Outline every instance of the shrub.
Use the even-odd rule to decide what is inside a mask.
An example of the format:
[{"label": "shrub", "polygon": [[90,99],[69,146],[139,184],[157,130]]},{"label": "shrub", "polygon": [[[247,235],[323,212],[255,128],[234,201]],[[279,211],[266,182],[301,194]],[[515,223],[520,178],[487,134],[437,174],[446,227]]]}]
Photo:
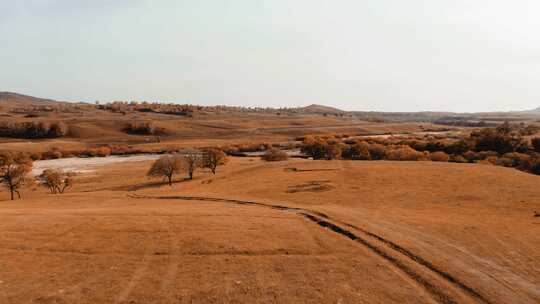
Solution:
[{"label": "shrub", "polygon": [[330,140],[326,141],[320,137],[306,137],[301,148],[302,153],[304,153],[314,159],[325,159],[329,160],[336,159],[340,159],[342,154],[343,146],[341,143],[335,140]]},{"label": "shrub", "polygon": [[530,165],[530,156],[526,154],[514,152],[515,153],[507,153],[503,155],[502,159],[505,159],[502,161],[504,166],[511,167],[517,167],[527,169]]},{"label": "shrub", "polygon": [[473,162],[477,160],[480,160],[479,154],[473,151],[468,151],[462,155],[468,162]]},{"label": "shrub", "polygon": [[386,155],[385,152],[386,149],[384,145],[376,143],[371,143],[368,148],[370,153],[370,155],[372,160],[380,160],[384,159]]},{"label": "shrub", "polygon": [[531,141],[533,148],[535,152],[540,153],[540,137],[536,137],[538,138],[533,138]]},{"label": "shrub", "polygon": [[450,157],[450,161],[457,163],[465,163],[470,162],[467,159],[460,155],[454,155]]},{"label": "shrub", "polygon": [[535,174],[540,175],[540,157],[538,157],[534,159],[531,159],[530,169],[529,169],[531,173]]},{"label": "shrub", "polygon": [[268,150],[272,145],[268,143],[241,143],[243,144],[238,144],[236,147],[237,152],[259,152]]},{"label": "shrub", "polygon": [[428,152],[444,151],[446,147],[447,146],[443,143],[439,141],[429,141],[425,146],[425,150],[430,151]]},{"label": "shrub", "polygon": [[128,124],[128,125],[123,128],[126,133],[138,135],[157,135],[164,134],[166,133],[164,128],[158,127],[156,126],[154,122],[133,122]]},{"label": "shrub", "polygon": [[473,144],[472,144],[468,141],[462,139],[448,145],[447,144],[443,151],[449,154],[460,155],[465,153],[473,148]]},{"label": "shrub", "polygon": [[261,158],[266,161],[284,161],[289,159],[289,155],[285,152],[281,150],[273,148],[270,149],[266,151],[266,152]]},{"label": "shrub", "polygon": [[309,156],[316,160],[317,159],[322,159],[326,158],[327,144],[322,138],[318,137],[306,137],[303,142],[303,144],[301,148],[301,152],[304,153]]},{"label": "shrub", "polygon": [[369,149],[369,144],[363,141],[360,141],[346,148],[343,152],[343,158],[355,160],[369,160],[371,159],[371,155]]},{"label": "shrub", "polygon": [[63,157],[63,155],[61,151],[57,148],[55,147],[51,150],[47,151],[42,154],[42,159],[59,159]]},{"label": "shrub", "polygon": [[412,161],[425,160],[427,159],[424,153],[417,151],[406,145],[401,145],[397,146],[389,146],[386,151],[386,155],[389,160],[406,161]]},{"label": "shrub", "polygon": [[472,133],[471,136],[475,143],[475,151],[494,151],[500,154],[502,154],[516,151],[517,147],[523,146],[523,141],[520,135],[510,133],[506,133],[507,129],[502,127],[498,129],[484,129]]},{"label": "shrub", "polygon": [[112,151],[110,147],[105,146],[101,146],[103,147],[100,147],[93,149],[95,151],[95,155],[99,157],[106,157],[110,155]]},{"label": "shrub", "polygon": [[342,155],[343,147],[344,146],[338,143],[331,143],[333,144],[328,144],[326,147],[326,155],[325,159],[328,160],[334,160],[341,159]]},{"label": "shrub", "polygon": [[447,162],[451,159],[450,158],[447,153],[440,151],[436,151],[438,152],[433,152],[429,154],[429,158],[433,161],[438,162]]},{"label": "shrub", "polygon": [[482,163],[494,165],[497,165],[499,162],[499,158],[496,156],[489,156],[484,159],[485,160],[479,161]]},{"label": "shrub", "polygon": [[490,161],[491,157],[487,159],[489,160],[488,161],[492,162],[492,163],[500,166],[509,167],[513,167],[513,163],[512,159],[504,157],[502,157],[496,158],[496,161]]},{"label": "shrub", "polygon": [[57,169],[47,169],[38,177],[43,186],[47,187],[52,194],[62,193],[73,185],[73,175],[75,174],[70,173],[66,173],[61,170]]}]

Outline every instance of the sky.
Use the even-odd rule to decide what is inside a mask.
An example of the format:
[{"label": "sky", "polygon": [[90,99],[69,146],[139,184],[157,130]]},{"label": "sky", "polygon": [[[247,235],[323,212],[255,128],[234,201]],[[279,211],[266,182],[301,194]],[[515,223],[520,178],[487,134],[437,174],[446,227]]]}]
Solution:
[{"label": "sky", "polygon": [[358,111],[452,111],[459,112],[525,110],[540,107],[540,1],[535,0],[186,0],[0,0],[0,91],[11,91],[41,97],[72,101],[140,100],[214,105],[219,104],[253,106],[288,107],[321,104]]}]

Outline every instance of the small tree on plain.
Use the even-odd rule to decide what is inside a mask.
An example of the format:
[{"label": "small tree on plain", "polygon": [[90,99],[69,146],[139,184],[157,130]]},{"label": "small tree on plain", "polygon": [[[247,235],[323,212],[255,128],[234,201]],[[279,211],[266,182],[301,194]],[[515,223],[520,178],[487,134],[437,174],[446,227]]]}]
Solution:
[{"label": "small tree on plain", "polygon": [[195,171],[202,166],[202,156],[200,152],[201,151],[193,150],[190,150],[186,151],[183,157],[183,161],[188,173],[189,179],[192,180],[194,175]]},{"label": "small tree on plain", "polygon": [[202,164],[203,168],[209,168],[215,176],[217,168],[220,165],[224,165],[228,161],[226,155],[222,150],[213,148],[214,149],[209,149],[205,151],[204,151],[203,155]]},{"label": "small tree on plain", "polygon": [[152,177],[159,177],[166,178],[170,186],[172,186],[173,175],[180,172],[182,169],[184,164],[183,160],[180,156],[176,155],[165,155],[156,160],[152,165],[147,174],[147,176]]},{"label": "small tree on plain", "polygon": [[10,192],[11,200],[14,200],[14,194],[17,194],[18,198],[22,198],[21,197],[19,190],[22,185],[27,181],[27,174],[31,171],[32,165],[32,160],[24,154],[16,154],[8,152],[0,154],[0,181]]},{"label": "small tree on plain", "polygon": [[73,184],[73,174],[69,172],[64,172],[58,169],[45,169],[39,177],[39,179],[44,186],[48,188],[52,195],[57,193],[62,194],[66,189],[70,188]]}]

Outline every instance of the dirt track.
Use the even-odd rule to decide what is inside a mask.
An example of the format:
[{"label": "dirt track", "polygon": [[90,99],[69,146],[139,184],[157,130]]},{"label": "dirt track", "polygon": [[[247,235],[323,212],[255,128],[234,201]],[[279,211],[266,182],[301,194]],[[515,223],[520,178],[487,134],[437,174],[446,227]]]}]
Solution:
[{"label": "dirt track", "polygon": [[[348,238],[361,244],[388,262],[400,271],[402,271],[432,295],[435,300],[440,303],[461,303],[464,299],[458,301],[447,294],[446,291],[450,285],[460,293],[460,298],[466,298],[467,296],[479,303],[491,303],[486,298],[472,288],[461,282],[450,274],[437,268],[432,264],[423,258],[396,244],[376,234],[347,223],[343,223],[347,228],[335,224],[336,220],[330,218],[325,214],[311,210],[300,208],[288,207],[278,204],[258,203],[260,202],[204,197],[174,196],[170,197],[144,197],[131,195],[130,197],[140,199],[157,199],[190,201],[221,202],[270,208],[290,212],[294,212],[298,215],[306,218],[322,227]],[[433,272],[425,278],[419,273],[428,271]],[[363,235],[363,238],[351,231],[351,228]],[[419,271],[415,271],[414,268],[424,268]],[[372,241],[377,241],[379,246],[375,245]],[[414,264],[408,267],[407,264]],[[367,241],[368,237],[371,241]],[[437,279],[433,278],[435,275]]]}]

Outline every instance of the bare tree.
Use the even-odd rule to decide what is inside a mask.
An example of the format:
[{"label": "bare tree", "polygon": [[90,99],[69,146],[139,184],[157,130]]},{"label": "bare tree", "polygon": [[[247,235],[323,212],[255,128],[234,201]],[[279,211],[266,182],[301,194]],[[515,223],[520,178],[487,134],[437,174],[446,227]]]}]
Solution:
[{"label": "bare tree", "polygon": [[184,152],[183,161],[188,172],[189,177],[192,181],[196,169],[202,166],[202,155],[200,151],[196,150],[188,150]]},{"label": "bare tree", "polygon": [[216,170],[219,165],[224,165],[227,161],[227,156],[222,150],[213,148],[212,149],[205,150],[203,154],[202,165],[203,168],[209,168],[215,176]]},{"label": "bare tree", "polygon": [[152,177],[163,177],[167,179],[170,186],[172,186],[173,175],[180,172],[184,166],[183,158],[177,155],[165,155],[156,160],[152,165],[150,169],[147,174],[147,176]]},{"label": "bare tree", "polygon": [[40,182],[50,190],[51,194],[64,193],[65,190],[69,188],[73,185],[73,178],[74,174],[69,172],[64,172],[58,169],[47,169],[39,176]]},{"label": "bare tree", "polygon": [[32,165],[32,160],[27,156],[21,153],[17,154],[9,152],[5,152],[0,155],[0,182],[10,191],[11,199],[13,201],[15,192],[20,199],[21,197],[19,191],[20,187],[26,182],[28,173],[31,171]]}]

